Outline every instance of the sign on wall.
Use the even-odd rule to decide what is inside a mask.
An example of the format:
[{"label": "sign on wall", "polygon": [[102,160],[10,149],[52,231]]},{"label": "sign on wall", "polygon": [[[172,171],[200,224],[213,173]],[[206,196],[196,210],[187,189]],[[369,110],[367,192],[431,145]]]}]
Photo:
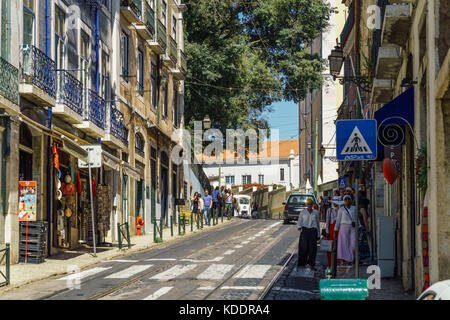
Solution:
[{"label": "sign on wall", "polygon": [[18,213],[19,221],[36,221],[36,214],[37,192],[37,185],[36,181],[19,181],[19,204]]}]

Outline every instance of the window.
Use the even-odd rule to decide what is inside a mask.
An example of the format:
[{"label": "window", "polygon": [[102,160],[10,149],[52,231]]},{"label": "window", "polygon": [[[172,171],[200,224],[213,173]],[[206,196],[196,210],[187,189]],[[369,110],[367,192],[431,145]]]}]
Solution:
[{"label": "window", "polygon": [[173,116],[172,114],[173,120],[173,125],[174,127],[178,127],[178,89],[176,85],[174,85],[173,88],[173,106],[172,110]]},{"label": "window", "polygon": [[296,204],[304,206],[306,205],[306,201],[308,198],[312,199],[315,204],[316,202],[313,195],[291,195],[288,200],[288,204]]},{"label": "window", "polygon": [[156,108],[157,102],[157,70],[156,63],[155,65],[152,61],[151,66],[151,99],[152,103],[151,104],[153,108]]},{"label": "window", "polygon": [[145,144],[144,140],[141,134],[139,133],[138,132],[135,136],[135,150],[137,154],[143,157],[144,157],[145,153],[144,155]]},{"label": "window", "polygon": [[129,71],[128,66],[129,68],[129,42],[128,35],[123,32],[122,31],[121,40],[121,59],[122,73],[122,77],[127,83],[128,81],[128,77]]},{"label": "window", "polygon": [[285,177],[284,176],[284,168],[280,168],[280,181],[284,181]]},{"label": "window", "polygon": [[155,0],[150,0],[150,6],[155,12],[155,7],[156,9],[155,4]]},{"label": "window", "polygon": [[34,43],[34,32],[35,12],[35,7],[34,0],[24,0],[23,3],[24,4],[23,11],[23,45],[33,45]]},{"label": "window", "polygon": [[260,184],[264,184],[264,175],[260,174],[259,176],[258,174],[258,183]]},{"label": "window", "polygon": [[251,175],[242,175],[242,184],[247,184],[251,183]]},{"label": "window", "polygon": [[63,11],[57,6],[55,6],[55,60],[57,69],[64,69],[64,44],[65,32],[64,28],[65,20],[65,15]]},{"label": "window", "polygon": [[229,184],[234,185],[235,183],[235,176],[226,176],[225,179],[225,181],[227,185]]},{"label": "window", "polygon": [[163,100],[164,98],[163,107],[163,113],[162,115],[164,119],[167,119],[168,113],[168,78],[166,74],[164,74],[163,81],[164,79],[163,92]]},{"label": "window", "polygon": [[101,70],[102,76],[101,74],[102,86],[102,95],[103,99],[108,100],[109,100],[109,77],[108,73],[109,67],[109,56],[104,50],[102,53],[102,66]]},{"label": "window", "polygon": [[139,95],[143,96],[144,84],[144,61],[143,52],[139,49],[138,48],[137,63],[137,80],[136,86],[137,84],[137,90],[139,94]]},{"label": "window", "polygon": [[162,1],[162,22],[165,27],[167,24],[167,5],[166,1]]},{"label": "window", "polygon": [[89,44],[90,40],[88,35],[82,30],[81,30],[80,53],[80,76],[82,85],[85,91],[85,93],[83,96],[85,106],[87,104],[88,94],[87,96],[89,69],[88,71],[89,65]]},{"label": "window", "polygon": [[172,37],[176,42],[177,40],[177,20],[175,16],[173,16],[172,27]]}]

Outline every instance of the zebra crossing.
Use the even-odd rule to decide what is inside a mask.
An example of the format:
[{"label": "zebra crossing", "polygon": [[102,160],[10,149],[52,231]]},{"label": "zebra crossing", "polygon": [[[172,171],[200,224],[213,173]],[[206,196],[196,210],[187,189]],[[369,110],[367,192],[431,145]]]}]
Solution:
[{"label": "zebra crossing", "polygon": [[[264,278],[271,268],[276,266],[262,264],[238,265],[234,264],[220,263],[224,256],[229,256],[252,240],[262,235],[280,223],[274,223],[256,234],[236,245],[231,249],[224,251],[223,256],[219,256],[212,259],[202,260],[196,259],[154,258],[142,260],[123,259],[119,259],[108,261],[114,264],[101,267],[97,267],[87,270],[70,274],[56,280],[74,281],[89,281],[93,279],[100,280],[104,279],[111,280],[126,280],[147,272],[148,276],[141,279],[154,282],[156,291],[142,299],[147,300],[154,300],[159,299],[170,293],[174,287],[163,285],[173,280],[194,279],[201,281],[220,281],[226,279],[252,279],[256,280]],[[257,285],[247,286],[237,282],[236,285],[220,286],[218,290],[259,290],[264,288]],[[212,285],[203,286],[200,285],[209,283],[200,282],[199,285],[195,290],[205,291],[217,289]],[[133,264],[119,271],[114,272],[113,266],[117,266],[116,262],[125,264],[129,263]],[[175,264],[164,270],[156,271],[162,265],[155,262],[172,262]],[[150,274],[153,268],[155,269],[156,274]]]}]

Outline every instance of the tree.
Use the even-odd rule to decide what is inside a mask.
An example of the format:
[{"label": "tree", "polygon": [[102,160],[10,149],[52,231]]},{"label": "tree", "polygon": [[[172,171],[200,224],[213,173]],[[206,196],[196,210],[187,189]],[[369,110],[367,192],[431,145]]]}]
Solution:
[{"label": "tree", "polygon": [[188,67],[185,85],[185,117],[187,126],[193,129],[193,121],[200,121],[209,113],[213,127],[224,131],[228,128],[268,128],[267,120],[262,117],[263,111],[270,110],[271,103],[284,99],[298,101],[304,99],[308,90],[320,88],[322,81],[323,60],[318,56],[309,54],[307,48],[327,25],[332,8],[323,0],[188,0],[184,2],[188,8],[184,18],[185,28],[185,49]]}]

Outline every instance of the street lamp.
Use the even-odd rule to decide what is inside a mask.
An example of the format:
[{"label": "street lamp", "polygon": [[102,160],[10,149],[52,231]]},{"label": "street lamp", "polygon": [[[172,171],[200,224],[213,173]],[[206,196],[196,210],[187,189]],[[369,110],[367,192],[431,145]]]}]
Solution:
[{"label": "street lamp", "polygon": [[330,55],[328,57],[330,68],[330,72],[333,77],[335,81],[337,76],[338,77],[342,68],[343,63],[345,59],[343,53],[342,48],[341,50],[340,46],[335,46],[335,49],[332,50]]},{"label": "street lamp", "polygon": [[205,129],[210,129],[211,127],[211,121],[209,117],[209,115],[205,115],[205,118],[203,120],[203,124]]}]

